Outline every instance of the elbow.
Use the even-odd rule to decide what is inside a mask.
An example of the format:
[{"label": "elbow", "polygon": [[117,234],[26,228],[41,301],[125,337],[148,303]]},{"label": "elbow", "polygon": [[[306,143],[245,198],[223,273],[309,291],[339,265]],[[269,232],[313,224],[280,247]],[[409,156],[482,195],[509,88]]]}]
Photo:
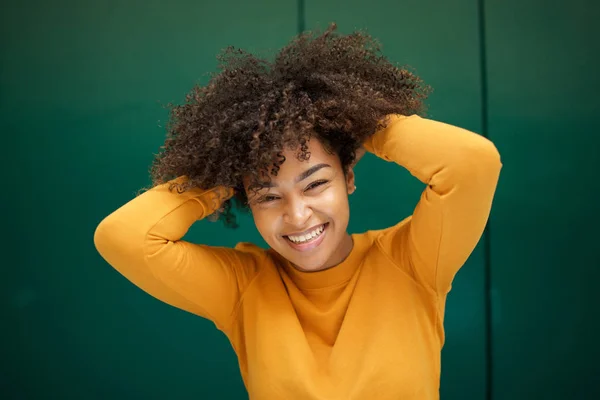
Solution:
[{"label": "elbow", "polygon": [[488,141],[488,144],[483,148],[482,153],[482,157],[483,161],[488,168],[492,171],[499,173],[502,168],[503,164],[502,163],[501,156],[496,146],[490,141]]},{"label": "elbow", "polygon": [[491,186],[495,187],[499,180],[501,170],[503,165],[501,159],[500,153],[496,147],[492,142],[488,141],[483,145],[481,146],[473,157],[475,164],[471,173],[474,174],[473,178],[473,182],[479,182],[483,185],[489,184]]},{"label": "elbow", "polygon": [[118,221],[109,216],[102,220],[94,231],[93,240],[94,245],[97,251],[105,261],[114,266],[116,261],[121,258],[130,251],[131,243],[135,236]]},{"label": "elbow", "polygon": [[144,245],[147,239],[148,235],[143,229],[139,229],[135,221],[112,214],[103,219],[97,226],[93,234],[93,242],[96,249],[100,256],[109,264],[117,270],[122,271],[133,268],[141,263],[145,262],[146,252],[146,246]]},{"label": "elbow", "polygon": [[497,148],[493,142],[483,136],[479,136],[477,141],[472,142],[464,155],[468,159],[472,160],[475,164],[474,166],[476,170],[481,169],[495,170],[499,171],[502,167],[501,156]]},{"label": "elbow", "polygon": [[494,144],[494,143],[487,139],[485,139],[478,147],[475,156],[480,160],[479,162],[488,166],[493,169],[501,170],[502,166],[502,161],[500,155],[500,153]]},{"label": "elbow", "polygon": [[113,241],[111,239],[113,230],[110,227],[110,221],[107,217],[97,225],[93,235],[93,240],[94,246],[100,255],[105,259],[107,258],[107,254],[112,246],[109,244]]},{"label": "elbow", "polygon": [[500,172],[503,166],[500,154],[497,148],[492,142],[485,138],[481,137],[482,140],[478,140],[473,142],[457,155],[455,166],[456,166],[455,173],[472,182],[489,181],[498,180]]}]

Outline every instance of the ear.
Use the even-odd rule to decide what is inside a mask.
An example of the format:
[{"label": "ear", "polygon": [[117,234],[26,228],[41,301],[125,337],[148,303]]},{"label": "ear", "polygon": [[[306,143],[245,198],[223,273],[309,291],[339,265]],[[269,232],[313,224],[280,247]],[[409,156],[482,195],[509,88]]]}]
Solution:
[{"label": "ear", "polygon": [[346,180],[347,192],[349,195],[353,193],[354,193],[355,189],[356,189],[355,182],[355,175],[352,167],[351,169],[351,166],[346,174]]}]

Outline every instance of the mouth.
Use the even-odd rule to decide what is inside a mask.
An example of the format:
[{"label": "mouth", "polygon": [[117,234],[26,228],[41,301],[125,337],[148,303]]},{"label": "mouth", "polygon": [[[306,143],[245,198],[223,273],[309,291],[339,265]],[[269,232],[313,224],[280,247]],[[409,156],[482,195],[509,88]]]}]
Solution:
[{"label": "mouth", "polygon": [[308,234],[300,236],[283,236],[285,240],[294,250],[301,251],[306,251],[311,250],[319,246],[322,242],[326,234],[329,223],[325,223],[318,227]]}]

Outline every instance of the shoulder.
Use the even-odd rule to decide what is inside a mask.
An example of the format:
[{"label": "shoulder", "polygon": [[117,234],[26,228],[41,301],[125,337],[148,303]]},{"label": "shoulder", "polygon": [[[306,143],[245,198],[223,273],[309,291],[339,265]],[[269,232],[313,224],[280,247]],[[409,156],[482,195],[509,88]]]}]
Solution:
[{"label": "shoulder", "polygon": [[268,256],[268,251],[251,242],[240,242],[235,245],[234,250],[236,254],[240,259],[242,261],[248,262],[252,262],[258,264],[264,263]]},{"label": "shoulder", "polygon": [[240,252],[247,253],[249,254],[263,256],[266,252],[266,250],[253,243],[249,242],[240,242],[236,244],[235,249],[236,250]]},{"label": "shoulder", "polygon": [[375,244],[383,245],[392,238],[407,231],[410,226],[410,223],[412,219],[412,216],[409,216],[392,226],[386,228],[373,230],[369,230],[362,233],[355,234],[353,236],[357,237],[371,245],[377,245]]}]

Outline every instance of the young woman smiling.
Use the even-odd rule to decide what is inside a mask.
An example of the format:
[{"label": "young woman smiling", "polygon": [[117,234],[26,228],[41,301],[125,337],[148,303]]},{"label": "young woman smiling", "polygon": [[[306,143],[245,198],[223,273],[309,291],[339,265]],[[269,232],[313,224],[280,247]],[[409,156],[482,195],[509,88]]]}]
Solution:
[{"label": "young woman smiling", "polygon": [[[237,355],[243,379],[251,399],[438,399],[439,393],[444,307],[452,280],[478,243],[487,223],[502,164],[495,146],[488,140],[467,130],[420,116],[428,89],[416,75],[393,65],[379,53],[378,44],[363,32],[340,36],[333,25],[321,35],[302,34],[281,50],[272,63],[230,48],[222,55],[221,71],[204,87],[194,87],[185,104],[173,108],[169,134],[152,167],[153,186],[107,216],[97,227],[94,237],[96,247],[105,260],[141,289],[167,303],[212,321],[229,339]],[[412,215],[401,221],[391,221],[388,229],[348,234],[349,197],[356,189],[353,167],[365,151],[405,168],[427,185]],[[234,208],[250,211],[257,229],[270,248],[264,249],[250,243],[239,243],[235,248],[213,247],[181,240],[196,220],[211,216],[235,225]]]}]

